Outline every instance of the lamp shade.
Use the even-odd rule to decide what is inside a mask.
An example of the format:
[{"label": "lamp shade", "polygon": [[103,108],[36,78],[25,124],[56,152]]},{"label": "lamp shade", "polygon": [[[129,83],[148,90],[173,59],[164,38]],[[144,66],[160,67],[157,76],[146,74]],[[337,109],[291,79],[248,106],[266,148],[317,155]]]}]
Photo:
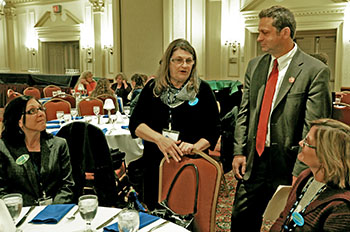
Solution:
[{"label": "lamp shade", "polygon": [[115,109],[115,106],[112,99],[109,98],[105,100],[103,108],[107,110],[110,110]]},{"label": "lamp shade", "polygon": [[84,85],[80,83],[81,84],[79,84],[77,89],[80,91],[84,91],[85,89]]}]

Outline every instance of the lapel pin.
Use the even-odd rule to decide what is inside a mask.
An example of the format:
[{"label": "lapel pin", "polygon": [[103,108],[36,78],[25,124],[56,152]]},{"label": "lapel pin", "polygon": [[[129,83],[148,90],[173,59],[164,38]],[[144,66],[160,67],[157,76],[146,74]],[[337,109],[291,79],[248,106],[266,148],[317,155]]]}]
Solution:
[{"label": "lapel pin", "polygon": [[16,159],[16,164],[21,165],[22,165],[28,161],[30,156],[28,155],[30,154],[24,154],[22,155]]},{"label": "lapel pin", "polygon": [[294,83],[295,79],[294,77],[290,77],[289,80],[290,83]]}]

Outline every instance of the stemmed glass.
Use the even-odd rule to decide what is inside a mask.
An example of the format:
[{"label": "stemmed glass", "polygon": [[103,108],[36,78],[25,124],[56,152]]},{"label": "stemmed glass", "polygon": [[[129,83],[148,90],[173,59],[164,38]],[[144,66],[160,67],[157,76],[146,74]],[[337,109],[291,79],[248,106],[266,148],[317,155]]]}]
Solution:
[{"label": "stemmed glass", "polygon": [[91,222],[94,218],[97,212],[98,204],[98,199],[96,195],[84,195],[80,197],[79,196],[78,208],[79,206],[79,211],[81,216],[86,222],[86,227],[85,231],[88,232],[89,232],[93,231],[91,227]]},{"label": "stemmed glass", "polygon": [[140,224],[140,219],[138,211],[137,211],[133,209],[123,209],[119,214],[117,218],[118,222],[118,228],[120,232],[137,232],[139,228]]},{"label": "stemmed glass", "polygon": [[61,124],[62,119],[63,121],[64,115],[64,111],[56,111],[56,116],[59,121],[59,124]]},{"label": "stemmed glass", "polygon": [[78,114],[78,112],[76,108],[71,108],[71,114],[73,118],[73,120],[77,118],[76,117]]},{"label": "stemmed glass", "polygon": [[97,119],[100,112],[100,107],[98,106],[93,106],[93,111],[96,116]]},{"label": "stemmed glass", "polygon": [[[4,201],[13,220],[15,222],[18,217],[20,214],[22,209],[23,203],[22,195],[18,193],[11,193],[13,194],[8,194],[3,196],[2,199]],[[20,232],[23,230],[17,229],[16,228],[16,232]]]}]

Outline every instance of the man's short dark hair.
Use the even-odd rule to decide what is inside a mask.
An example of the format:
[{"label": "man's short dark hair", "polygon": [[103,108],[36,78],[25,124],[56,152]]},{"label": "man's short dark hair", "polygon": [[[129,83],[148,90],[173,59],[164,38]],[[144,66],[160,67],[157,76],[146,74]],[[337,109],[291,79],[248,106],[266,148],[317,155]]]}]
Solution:
[{"label": "man's short dark hair", "polygon": [[259,18],[265,18],[265,17],[274,19],[272,24],[278,31],[279,33],[283,28],[287,27],[290,28],[290,35],[292,39],[294,39],[296,28],[296,22],[293,13],[288,9],[284,7],[280,6],[273,6],[267,9],[263,9],[259,14]]}]

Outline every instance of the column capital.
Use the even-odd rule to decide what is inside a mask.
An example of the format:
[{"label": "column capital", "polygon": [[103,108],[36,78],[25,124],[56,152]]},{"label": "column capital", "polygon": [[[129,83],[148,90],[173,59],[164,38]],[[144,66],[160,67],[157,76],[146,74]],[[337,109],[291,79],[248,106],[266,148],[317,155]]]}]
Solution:
[{"label": "column capital", "polygon": [[102,12],[104,11],[105,1],[106,0],[90,0],[88,1],[92,4],[93,8],[93,12]]}]

